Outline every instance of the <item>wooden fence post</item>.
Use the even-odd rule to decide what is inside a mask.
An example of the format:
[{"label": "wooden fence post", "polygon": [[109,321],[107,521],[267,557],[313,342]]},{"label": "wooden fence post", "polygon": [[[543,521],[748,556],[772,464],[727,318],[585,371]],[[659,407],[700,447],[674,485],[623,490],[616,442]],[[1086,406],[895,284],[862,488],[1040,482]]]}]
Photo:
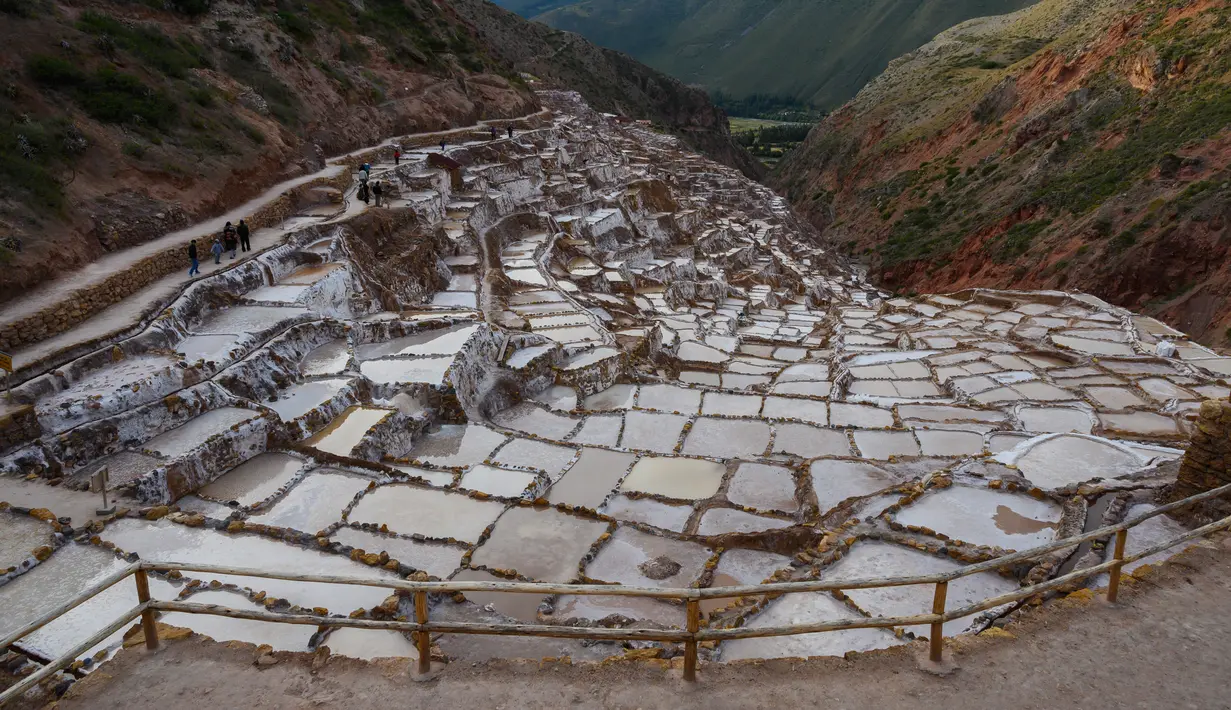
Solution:
[{"label": "wooden fence post", "polygon": [[699,601],[695,599],[688,599],[687,604],[687,630],[691,635],[685,644],[684,672],[683,677],[686,682],[696,682],[696,677],[698,646],[696,637],[700,624],[700,614]]},{"label": "wooden fence post", "polygon": [[[943,620],[931,623],[930,640],[930,660],[935,663],[941,663],[943,656]],[[933,614],[941,615],[945,614],[948,582],[941,581],[936,584],[932,610]]]},{"label": "wooden fence post", "polygon": [[[422,675],[431,672],[431,644],[430,631],[419,631],[416,636],[418,657],[418,672]],[[427,591],[416,591],[414,595],[415,617],[417,623],[425,624],[429,621]]]},{"label": "wooden fence post", "polygon": [[1113,603],[1117,601],[1122,565],[1125,553],[1125,546],[1127,534],[1127,530],[1119,530],[1116,534],[1114,552],[1114,559],[1116,563],[1109,569],[1110,579],[1107,595],[1107,601]]},{"label": "wooden fence post", "polygon": [[[157,649],[159,645],[159,640],[154,616],[155,610],[146,608],[141,615],[141,622],[144,635],[146,648],[152,651]],[[134,572],[139,602],[144,604],[151,600],[147,572],[143,569],[138,569]]]}]

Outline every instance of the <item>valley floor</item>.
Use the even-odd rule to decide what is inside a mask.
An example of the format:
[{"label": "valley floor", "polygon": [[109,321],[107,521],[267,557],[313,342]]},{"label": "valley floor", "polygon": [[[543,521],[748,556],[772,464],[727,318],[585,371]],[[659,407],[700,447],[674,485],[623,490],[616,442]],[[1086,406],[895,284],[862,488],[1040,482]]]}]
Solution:
[{"label": "valley floor", "polygon": [[674,708],[828,707],[898,709],[961,708],[1229,708],[1224,681],[1231,666],[1231,622],[1225,613],[1226,592],[1231,585],[1231,537],[1182,556],[1122,590],[1120,604],[1110,606],[1101,600],[1050,605],[1007,627],[1016,638],[975,638],[957,650],[957,674],[939,678],[917,670],[915,658],[922,643],[848,660],[778,661],[760,665],[702,665],[698,688],[686,688],[678,677],[641,665],[578,666],[541,670],[533,666],[452,664],[434,683],[414,684],[405,676],[412,660],[383,666],[336,658],[314,675],[308,654],[287,655],[278,665],[261,669],[251,664],[251,647],[222,646],[197,637],[171,642],[151,657],[141,650],[127,650],[103,670],[74,686],[57,710],[234,707],[289,708],[324,707],[539,707]]}]

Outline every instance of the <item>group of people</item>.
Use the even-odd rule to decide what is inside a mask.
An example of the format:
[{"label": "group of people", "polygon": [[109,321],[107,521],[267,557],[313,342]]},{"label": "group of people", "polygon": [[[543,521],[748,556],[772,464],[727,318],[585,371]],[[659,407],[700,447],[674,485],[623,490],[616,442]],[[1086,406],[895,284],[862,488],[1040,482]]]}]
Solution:
[{"label": "group of people", "polygon": [[[252,250],[250,239],[250,228],[242,218],[237,226],[228,221],[225,225],[220,236],[213,239],[210,251],[213,255],[215,264],[220,264],[222,256],[225,252],[230,252],[230,259],[235,259],[239,250],[247,252]],[[188,255],[190,262],[189,276],[199,275],[199,255],[197,240],[193,239],[188,248]]]},{"label": "group of people", "polygon": [[[361,167],[359,173],[359,179],[360,185],[358,191],[358,197],[366,203],[364,204],[370,204],[370,199],[375,198],[375,207],[381,207],[384,195],[384,188],[381,180],[372,180],[370,176],[372,166],[368,163],[364,163]],[[395,149],[395,162],[400,159],[400,150]]]},{"label": "group of people", "polygon": [[[230,259],[235,259],[239,250],[246,252],[251,251],[249,227],[242,218],[237,226],[228,221],[224,227],[220,236],[213,239],[210,250],[214,257],[214,264],[220,264],[223,253],[230,252]],[[365,163],[360,167],[358,197],[368,204],[374,198],[376,207],[381,207],[384,200],[384,189],[381,180],[371,180],[371,164]],[[190,262],[189,276],[199,275],[199,256],[197,240],[193,239],[188,248],[188,255]],[[400,164],[402,154],[400,146],[396,144],[392,147],[395,166]],[[514,127],[510,124],[507,128],[507,134],[510,139],[514,137]],[[497,128],[492,126],[490,132],[492,140],[497,139]],[[442,152],[447,148],[447,141],[442,139],[440,146]]]}]

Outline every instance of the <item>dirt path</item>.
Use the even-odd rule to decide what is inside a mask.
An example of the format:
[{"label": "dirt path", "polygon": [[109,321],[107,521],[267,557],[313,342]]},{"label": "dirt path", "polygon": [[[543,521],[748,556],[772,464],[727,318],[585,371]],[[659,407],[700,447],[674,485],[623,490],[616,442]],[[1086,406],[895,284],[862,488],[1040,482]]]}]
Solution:
[{"label": "dirt path", "polygon": [[755,666],[702,665],[700,686],[689,690],[674,673],[643,664],[539,668],[537,664],[451,665],[438,680],[420,685],[406,680],[407,663],[370,664],[335,658],[314,676],[307,654],[288,654],[276,665],[262,670],[252,666],[252,647],[228,647],[195,638],[167,643],[153,658],[139,650],[129,651],[75,687],[56,708],[71,710],[261,707],[268,708],[354,707],[481,708],[601,707],[610,708],[900,708],[904,709],[1181,708],[1208,710],[1231,707],[1226,685],[1231,666],[1231,537],[1207,547],[1191,550],[1163,569],[1125,586],[1118,607],[1099,601],[1054,603],[1007,627],[1016,638],[988,636],[968,640],[954,651],[959,670],[949,677],[936,677],[917,670],[918,644],[851,660],[777,661]]}]

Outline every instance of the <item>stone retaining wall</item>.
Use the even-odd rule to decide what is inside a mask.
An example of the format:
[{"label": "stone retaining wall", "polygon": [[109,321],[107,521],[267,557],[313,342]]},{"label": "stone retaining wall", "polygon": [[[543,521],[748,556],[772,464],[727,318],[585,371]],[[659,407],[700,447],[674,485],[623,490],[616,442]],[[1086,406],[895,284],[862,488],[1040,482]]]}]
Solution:
[{"label": "stone retaining wall", "polygon": [[4,452],[33,441],[42,435],[42,431],[34,407],[30,405],[24,405],[0,415],[0,452]]},{"label": "stone retaining wall", "polygon": [[[1231,483],[1231,400],[1206,400],[1200,407],[1199,416],[1189,449],[1184,457],[1172,495],[1174,501],[1226,485]],[[1207,515],[1221,517],[1231,514],[1231,497],[1225,497],[1221,500],[1212,501],[1193,511],[1193,515]]]}]

